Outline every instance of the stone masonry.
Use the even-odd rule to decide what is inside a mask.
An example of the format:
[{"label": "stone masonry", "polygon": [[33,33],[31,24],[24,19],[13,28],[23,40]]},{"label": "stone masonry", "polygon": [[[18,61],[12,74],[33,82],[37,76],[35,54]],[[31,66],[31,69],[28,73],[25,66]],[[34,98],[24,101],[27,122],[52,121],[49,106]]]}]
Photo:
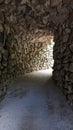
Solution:
[{"label": "stone masonry", "polygon": [[[54,39],[55,42],[53,56],[54,60],[53,73],[53,78],[63,91],[67,98],[70,104],[72,104],[73,102],[73,1],[71,0],[0,0],[0,62],[0,80],[1,84],[5,83],[3,84],[5,85],[1,85],[1,94],[6,91],[5,86],[9,80],[23,73],[28,72],[35,70],[41,69],[41,68],[45,69],[45,66],[49,67],[49,62],[47,58],[46,58],[48,53],[49,56],[49,50],[47,50],[47,46],[49,43],[49,47],[51,43],[51,39],[55,38]],[[46,50],[47,53],[46,54],[45,51]]]}]

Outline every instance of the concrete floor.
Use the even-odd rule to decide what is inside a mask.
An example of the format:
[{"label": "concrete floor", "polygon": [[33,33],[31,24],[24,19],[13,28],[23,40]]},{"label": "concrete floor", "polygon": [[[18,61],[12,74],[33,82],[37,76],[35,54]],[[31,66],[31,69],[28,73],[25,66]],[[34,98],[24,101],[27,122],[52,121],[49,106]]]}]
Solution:
[{"label": "concrete floor", "polygon": [[66,102],[65,98],[61,92],[54,84],[51,78],[51,71],[49,70],[44,71],[34,72],[26,75],[24,79],[20,79],[16,81],[13,85],[11,85],[5,98],[0,104],[0,130],[73,130],[73,112]]}]

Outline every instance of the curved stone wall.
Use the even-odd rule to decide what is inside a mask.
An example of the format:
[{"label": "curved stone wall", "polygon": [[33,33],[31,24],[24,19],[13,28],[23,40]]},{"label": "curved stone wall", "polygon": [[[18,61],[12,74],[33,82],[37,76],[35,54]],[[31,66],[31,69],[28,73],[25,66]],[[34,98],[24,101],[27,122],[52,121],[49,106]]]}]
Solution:
[{"label": "curved stone wall", "polygon": [[[30,58],[26,58],[25,53],[29,52],[32,56],[31,51],[28,47],[33,48],[31,47],[33,42],[34,42],[34,50],[36,45],[38,47],[38,51],[42,46],[46,46],[48,42],[46,41],[50,36],[54,36],[55,45],[54,48],[54,63],[53,70],[54,68],[53,74],[53,78],[57,83],[57,85],[61,87],[70,103],[72,104],[73,100],[73,51],[73,5],[73,1],[71,0],[22,0],[1,0],[0,5],[0,36],[1,48],[3,48],[1,54],[1,67],[5,66],[1,70],[1,76],[12,77],[13,74],[13,78],[17,72],[21,73],[24,70],[25,73],[28,65],[24,64],[29,61]],[[23,48],[27,48],[27,52],[24,53]],[[23,51],[24,55],[21,55]],[[35,55],[34,52],[33,55]],[[6,73],[4,74],[2,74],[2,73]],[[36,55],[35,58],[36,60]]]}]

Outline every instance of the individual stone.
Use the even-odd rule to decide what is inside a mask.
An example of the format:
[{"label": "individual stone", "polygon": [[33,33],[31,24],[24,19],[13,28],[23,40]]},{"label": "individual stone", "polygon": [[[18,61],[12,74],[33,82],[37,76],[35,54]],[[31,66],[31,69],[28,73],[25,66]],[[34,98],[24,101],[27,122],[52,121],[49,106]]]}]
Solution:
[{"label": "individual stone", "polygon": [[63,0],[64,5],[65,4],[68,4],[72,1],[70,0]]},{"label": "individual stone", "polygon": [[4,31],[3,26],[4,25],[0,24],[0,32],[3,32]]},{"label": "individual stone", "polygon": [[70,6],[73,10],[73,1],[71,0],[70,2]]},{"label": "individual stone", "polygon": [[4,33],[2,32],[0,32],[0,42],[3,43],[4,43]]},{"label": "individual stone", "polygon": [[71,44],[72,45],[69,45],[70,50],[73,54],[73,44]]},{"label": "individual stone", "polygon": [[57,6],[58,4],[62,2],[62,0],[51,0],[51,7]]},{"label": "individual stone", "polygon": [[4,1],[5,0],[0,0],[0,4],[2,4]]},{"label": "individual stone", "polygon": [[27,3],[27,0],[21,0],[21,4],[23,5],[23,4]]},{"label": "individual stone", "polygon": [[5,4],[9,4],[11,1],[12,0],[5,0]]},{"label": "individual stone", "polygon": [[0,11],[0,23],[3,24],[4,22],[4,16],[3,12]]},{"label": "individual stone", "polygon": [[71,63],[69,69],[70,72],[73,72],[73,63]]}]

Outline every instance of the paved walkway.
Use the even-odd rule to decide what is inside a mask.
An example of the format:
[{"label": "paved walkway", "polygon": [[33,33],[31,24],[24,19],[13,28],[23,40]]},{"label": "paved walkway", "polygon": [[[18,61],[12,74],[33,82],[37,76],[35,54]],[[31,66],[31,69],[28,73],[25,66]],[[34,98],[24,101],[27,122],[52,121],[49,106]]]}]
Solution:
[{"label": "paved walkway", "polygon": [[12,85],[11,85],[5,98],[0,104],[0,130],[73,130],[73,112],[68,105],[65,99],[65,98],[61,92],[54,84],[51,78],[51,74],[50,70],[45,70],[47,71],[32,72],[34,73],[28,74],[26,75],[24,79],[21,79],[17,81]]}]

